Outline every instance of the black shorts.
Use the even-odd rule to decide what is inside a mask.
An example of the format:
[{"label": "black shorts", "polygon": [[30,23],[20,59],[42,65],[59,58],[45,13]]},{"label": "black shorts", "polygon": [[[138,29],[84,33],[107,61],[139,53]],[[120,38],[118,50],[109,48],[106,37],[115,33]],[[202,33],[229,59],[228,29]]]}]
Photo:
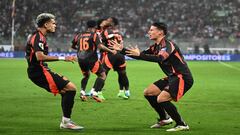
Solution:
[{"label": "black shorts", "polygon": [[175,76],[177,75],[174,75],[172,76],[158,80],[159,81],[154,82],[154,86],[155,84],[160,90],[164,90],[169,92],[174,101],[176,101],[176,102],[191,88],[193,84],[193,80],[192,77],[184,77],[181,75]]},{"label": "black shorts", "polygon": [[80,68],[83,74],[84,74],[90,71],[95,74],[101,74],[99,73],[105,72],[105,70],[102,65],[100,61],[99,60],[95,61],[88,61],[80,60],[82,61],[78,61],[79,65]]},{"label": "black shorts", "polygon": [[69,80],[65,80],[64,81],[63,76],[62,76],[49,70],[45,70],[42,72],[38,72],[32,73],[34,72],[28,72],[29,79],[38,86],[42,88],[43,88],[49,92],[51,92],[55,95],[61,91],[70,81]]},{"label": "black shorts", "polygon": [[112,69],[113,67],[114,71],[119,71],[126,70],[126,65],[125,56],[119,53],[115,54],[116,55],[111,54],[107,53],[109,54],[101,54],[103,55],[102,57],[102,61],[104,68]]}]

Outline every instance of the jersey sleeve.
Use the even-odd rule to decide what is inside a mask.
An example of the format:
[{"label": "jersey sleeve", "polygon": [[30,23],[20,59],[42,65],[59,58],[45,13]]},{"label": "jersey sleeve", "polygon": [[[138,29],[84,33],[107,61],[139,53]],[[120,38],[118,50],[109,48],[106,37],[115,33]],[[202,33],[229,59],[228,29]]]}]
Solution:
[{"label": "jersey sleeve", "polygon": [[161,47],[161,51],[160,49],[157,54],[148,54],[145,52],[146,53],[142,52],[140,54],[140,59],[147,61],[154,62],[161,62],[167,59],[175,49],[174,45],[169,40],[167,43],[166,41],[166,46],[162,48]]},{"label": "jersey sleeve", "polygon": [[34,52],[41,51],[43,52],[44,51],[44,47],[45,41],[44,43],[43,39],[41,39],[39,34],[37,34],[34,40],[33,46]]},{"label": "jersey sleeve", "polygon": [[154,46],[155,45],[151,45],[150,47],[143,51],[142,52],[142,53],[147,54],[153,54]]},{"label": "jersey sleeve", "polygon": [[163,61],[163,57],[160,55],[148,54],[144,54],[146,53],[141,52],[139,58],[139,59],[152,62],[162,62]]},{"label": "jersey sleeve", "polygon": [[79,34],[76,34],[73,39],[72,42],[71,48],[76,49],[77,49],[78,35]]}]

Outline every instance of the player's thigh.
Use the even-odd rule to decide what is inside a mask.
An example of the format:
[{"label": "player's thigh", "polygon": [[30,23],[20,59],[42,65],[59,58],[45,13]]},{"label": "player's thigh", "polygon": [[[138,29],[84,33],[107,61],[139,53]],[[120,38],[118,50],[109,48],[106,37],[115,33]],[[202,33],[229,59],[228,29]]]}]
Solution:
[{"label": "player's thigh", "polygon": [[78,61],[79,66],[81,70],[81,71],[83,74],[89,71],[90,71],[90,69],[89,62],[87,61],[85,61],[81,60],[83,61]]},{"label": "player's thigh", "polygon": [[105,80],[107,75],[106,76],[105,69],[101,66],[97,72],[95,74],[100,78],[104,80]]},{"label": "player's thigh", "polygon": [[190,78],[191,79],[185,78],[181,75],[177,75],[179,76],[173,76],[170,78],[169,79],[169,88],[168,92],[169,92],[171,96],[174,101],[178,101],[191,87],[193,83],[193,80]]},{"label": "player's thigh", "polygon": [[39,75],[34,77],[29,77],[30,80],[36,85],[48,91],[48,92],[52,92],[51,91],[49,87],[49,84],[45,76],[42,74],[43,75]]},{"label": "player's thigh", "polygon": [[157,81],[147,87],[144,91],[144,95],[152,96],[155,95],[156,96],[160,94],[162,90],[164,90],[167,85],[168,87],[168,81],[164,79],[161,79]]},{"label": "player's thigh", "polygon": [[39,73],[35,76],[30,78],[34,83],[40,87],[44,88],[45,89],[49,92],[55,93],[57,92],[61,92],[61,90],[65,89],[65,88],[68,84],[70,81],[63,76],[57,73],[51,71],[47,71],[43,73]]},{"label": "player's thigh", "polygon": [[113,68],[113,62],[114,58],[112,54],[107,54],[106,56],[105,54],[102,62],[104,66],[105,67],[111,69]]},{"label": "player's thigh", "polygon": [[98,59],[97,61],[91,62],[89,65],[91,72],[95,74],[98,74],[105,71],[103,67],[103,63],[102,65],[101,63]]},{"label": "player's thigh", "polygon": [[170,93],[167,91],[163,90],[158,96],[157,99],[158,104],[159,103],[169,101],[173,100],[172,99]]},{"label": "player's thigh", "polygon": [[70,81],[68,78],[60,74],[56,73],[52,73],[54,72],[51,73],[54,81],[60,92],[63,91],[67,91],[71,90],[72,91],[76,90],[76,86],[71,82]]},{"label": "player's thigh", "polygon": [[114,57],[116,57],[113,62],[114,63],[113,66],[114,71],[125,71],[126,69],[126,65],[125,56],[118,54]]},{"label": "player's thigh", "polygon": [[154,84],[150,84],[146,89],[145,87],[144,94],[146,96],[156,96],[160,94],[161,90]]}]

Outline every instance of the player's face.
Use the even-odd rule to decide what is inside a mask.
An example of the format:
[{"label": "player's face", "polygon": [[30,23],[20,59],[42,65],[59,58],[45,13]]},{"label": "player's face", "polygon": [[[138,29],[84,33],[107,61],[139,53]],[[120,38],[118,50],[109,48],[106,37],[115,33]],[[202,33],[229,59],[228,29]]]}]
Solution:
[{"label": "player's face", "polygon": [[156,27],[155,26],[151,26],[148,32],[149,37],[151,40],[155,40],[159,38],[162,34],[162,30],[160,30]]},{"label": "player's face", "polygon": [[107,20],[110,25],[113,25],[113,19],[112,18],[108,18]]},{"label": "player's face", "polygon": [[55,32],[56,28],[56,21],[53,19],[52,19],[45,24],[45,28],[46,28],[48,32]]},{"label": "player's face", "polygon": [[103,20],[101,24],[100,25],[101,28],[108,27],[110,24],[109,20]]}]

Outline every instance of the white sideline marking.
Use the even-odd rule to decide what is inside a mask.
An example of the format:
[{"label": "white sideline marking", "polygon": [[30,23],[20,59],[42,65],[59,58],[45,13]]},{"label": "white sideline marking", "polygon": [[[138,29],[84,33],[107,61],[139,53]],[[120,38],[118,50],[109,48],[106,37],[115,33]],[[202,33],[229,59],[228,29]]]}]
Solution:
[{"label": "white sideline marking", "polygon": [[217,61],[224,66],[228,67],[229,68],[234,69],[240,71],[240,68],[233,66],[229,64],[225,63],[221,61]]}]

